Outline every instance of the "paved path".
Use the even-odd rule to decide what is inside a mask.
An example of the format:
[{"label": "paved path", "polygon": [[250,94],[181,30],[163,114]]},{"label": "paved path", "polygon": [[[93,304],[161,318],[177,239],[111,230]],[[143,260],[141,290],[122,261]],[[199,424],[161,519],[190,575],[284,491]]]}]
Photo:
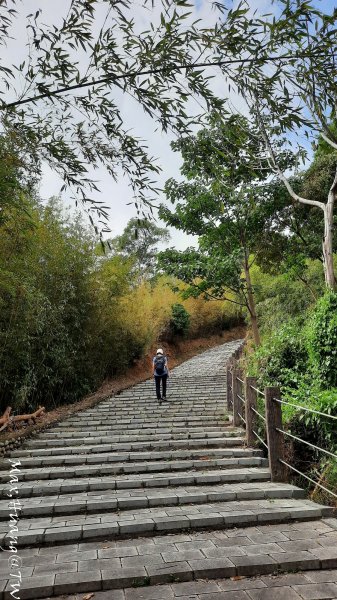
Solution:
[{"label": "paved path", "polygon": [[[22,509],[17,540],[23,578],[19,595],[22,600],[73,594],[79,599],[91,592],[95,600],[109,598],[116,600],[171,598],[214,600],[337,598],[333,568],[337,568],[337,520],[332,518],[330,509],[306,500],[303,490],[289,484],[271,483],[267,461],[260,450],[244,447],[244,431],[233,427],[226,411],[226,386],[224,365],[240,342],[231,342],[197,356],[172,370],[169,382],[169,402],[158,405],[152,380],[139,384],[91,409],[83,411],[30,440],[10,457],[21,461],[18,488]],[[1,463],[0,508],[0,545],[8,547],[8,464],[6,460]],[[9,600],[13,581],[8,572],[8,552],[0,555],[0,600]],[[271,579],[269,574],[303,571],[307,574],[283,576]],[[314,578],[325,574],[333,579],[319,581],[320,589]]]}]

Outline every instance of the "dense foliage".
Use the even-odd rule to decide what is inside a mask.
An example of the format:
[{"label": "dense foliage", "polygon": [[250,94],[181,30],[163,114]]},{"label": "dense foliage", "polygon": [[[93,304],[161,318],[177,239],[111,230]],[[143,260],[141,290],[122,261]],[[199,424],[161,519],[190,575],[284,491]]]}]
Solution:
[{"label": "dense foliage", "polygon": [[[220,302],[211,305],[203,300],[185,300],[182,305],[171,280],[164,276],[159,276],[153,281],[139,278],[135,263],[140,258],[136,248],[124,255],[116,251],[102,255],[96,238],[78,215],[72,216],[65,214],[59,200],[53,199],[44,205],[28,196],[26,186],[10,173],[5,183],[20,194],[20,204],[8,203],[3,195],[0,229],[0,376],[2,383],[0,397],[1,409],[10,403],[15,410],[33,409],[40,403],[50,408],[66,402],[72,402],[98,386],[104,378],[124,371],[138,359],[142,357],[160,340],[165,341],[165,332],[170,331],[171,338],[183,334],[195,337],[220,331],[224,313],[235,322],[235,315]],[[148,253],[152,258],[152,247],[150,243]]]},{"label": "dense foliage", "polygon": [[[272,303],[269,307],[266,299],[261,300],[258,310],[266,310],[263,332],[263,343],[254,353],[248,352],[243,360],[246,371],[250,374],[257,377],[259,386],[277,386],[281,388],[283,398],[290,403],[313,409],[319,412],[337,417],[337,390],[336,369],[337,328],[336,324],[337,308],[337,294],[329,291],[316,300],[309,293],[304,297],[305,283],[298,287],[291,280],[285,281],[283,276],[281,294],[271,297]],[[282,406],[284,423],[293,434],[317,446],[333,452],[337,451],[336,421],[328,417],[298,409],[294,406]],[[321,483],[333,490],[336,485],[336,474],[335,461],[329,459],[322,453],[295,441],[292,448],[294,465],[318,481],[322,475]],[[263,290],[266,295],[275,287],[279,288],[281,277],[269,276],[269,286]],[[312,263],[307,267],[312,277],[312,283],[318,284],[316,264]],[[332,498],[316,491],[317,497],[330,502]],[[287,289],[289,301],[284,301]],[[292,312],[288,313],[289,303],[292,307]],[[276,316],[271,316],[275,310]]]},{"label": "dense foliage", "polygon": [[93,218],[96,210],[100,219],[97,223],[99,230],[106,225],[107,206],[93,197],[98,188],[92,169],[103,167],[112,178],[116,179],[122,172],[130,182],[136,207],[140,208],[153,199],[156,192],[155,178],[160,166],[151,155],[147,145],[133,130],[134,125],[121,99],[125,95],[133,98],[132,108],[136,107],[137,120],[143,112],[155,120],[159,128],[166,132],[168,128],[176,132],[187,130],[197,117],[195,113],[188,117],[185,107],[191,93],[205,101],[208,107],[221,108],[222,102],[215,97],[208,83],[208,75],[202,71],[181,69],[178,65],[192,63],[200,51],[200,43],[207,47],[203,38],[207,31],[191,14],[191,5],[185,0],[140,4],[131,0],[72,0],[69,5],[60,4],[57,14],[52,12],[52,21],[47,7],[43,6],[30,14],[15,0],[6,0],[0,3],[0,45],[3,49],[3,59],[0,66],[0,110],[1,120],[7,131],[15,131],[27,153],[38,162],[42,158],[63,178],[65,188],[69,188],[75,198],[86,204]]},{"label": "dense foliage", "polygon": [[158,244],[162,244],[167,243],[170,239],[170,235],[167,229],[158,226],[154,221],[144,218],[131,218],[125,228],[122,234],[108,241],[105,250],[113,254],[117,254],[133,261],[132,273],[138,281],[147,280],[155,277],[157,273],[157,264]]},{"label": "dense foliage", "polygon": [[337,387],[337,293],[327,292],[317,303],[316,307],[309,324],[308,333],[308,338],[309,358],[312,370],[321,386],[329,387]]}]

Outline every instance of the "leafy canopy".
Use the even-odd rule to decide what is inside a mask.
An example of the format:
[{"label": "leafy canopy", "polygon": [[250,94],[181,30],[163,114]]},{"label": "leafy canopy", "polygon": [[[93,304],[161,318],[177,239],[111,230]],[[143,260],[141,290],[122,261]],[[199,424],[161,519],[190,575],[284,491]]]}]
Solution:
[{"label": "leafy canopy", "polygon": [[[253,253],[256,259],[264,249],[266,237],[273,226],[275,213],[279,207],[279,199],[270,194],[269,183],[270,169],[263,143],[244,117],[233,116],[224,121],[212,114],[208,127],[201,130],[194,136],[185,137],[173,144],[173,149],[181,151],[184,163],[181,170],[187,179],[180,182],[169,180],[164,187],[167,197],[175,207],[171,210],[165,206],[161,206],[160,215],[169,224],[199,238],[199,248],[181,252],[171,249],[160,254],[160,261],[164,269],[191,285],[185,293],[196,295],[201,293],[221,299],[228,292],[239,294],[239,302],[246,306],[245,292],[247,283],[242,275],[243,262],[249,263],[249,256]],[[284,151],[279,158],[285,163],[292,157]]]},{"label": "leafy canopy", "polygon": [[[200,70],[185,70],[177,75],[177,65],[192,64],[203,49],[202,37],[207,30],[194,21],[188,0],[164,0],[152,6],[147,2],[140,6],[131,0],[71,0],[70,7],[64,5],[57,23],[46,23],[42,9],[26,17],[26,31],[28,38],[26,57],[20,64],[9,59],[0,65],[0,107],[5,130],[14,130],[35,162],[45,161],[63,177],[64,186],[72,189],[75,198],[86,203],[91,213],[95,209],[100,219],[106,219],[107,207],[102,203],[93,200],[91,193],[98,189],[90,171],[102,165],[115,180],[122,173],[129,178],[137,209],[152,199],[156,191],[154,179],[159,169],[145,143],[129,130],[126,117],[121,108],[123,95],[131,96],[144,112],[155,120],[163,131],[170,129],[177,133],[185,130],[196,120],[196,114],[188,116],[185,107],[190,94],[200,97],[208,107],[220,108],[222,104],[211,91],[207,75]],[[0,7],[0,46],[18,44],[20,12],[16,0],[5,0]]]}]

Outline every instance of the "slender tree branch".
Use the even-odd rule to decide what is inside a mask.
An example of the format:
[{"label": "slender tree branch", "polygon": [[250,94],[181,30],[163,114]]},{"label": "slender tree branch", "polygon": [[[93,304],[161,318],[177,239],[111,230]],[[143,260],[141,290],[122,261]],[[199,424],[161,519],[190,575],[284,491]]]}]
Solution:
[{"label": "slender tree branch", "polygon": [[332,147],[337,150],[337,143],[336,143],[329,138],[328,137],[325,133],[321,131],[320,134],[323,139]]},{"label": "slender tree branch", "polygon": [[[246,305],[244,304],[229,298],[225,296],[221,296],[221,298],[214,295],[207,291],[203,291],[202,293],[204,293],[206,297],[215,300],[227,301],[243,307]],[[188,285],[193,288],[197,289],[201,292],[199,285],[192,282],[191,281]]]},{"label": "slender tree branch", "polygon": [[273,166],[279,177],[284,184],[289,193],[294,200],[299,203],[317,207],[324,211],[326,205],[321,202],[304,198],[296,194],[289,181],[280,168],[277,162],[276,156],[270,140],[268,136],[258,104],[257,98],[255,98],[256,102],[255,107],[256,113],[261,131],[262,136],[264,140],[272,162]]},{"label": "slender tree branch", "polygon": [[337,193],[337,169],[336,171],[333,183],[332,184],[329,191],[329,200],[331,195],[334,201],[335,194]]},{"label": "slender tree branch", "polygon": [[[315,124],[316,124],[320,134],[331,147],[337,149],[337,137],[332,134],[329,128],[328,123],[325,118],[322,114],[317,105],[316,95],[315,88],[314,79],[312,85],[312,96],[313,104],[316,109],[317,115],[313,112],[313,110],[308,100],[308,90],[303,87],[292,77],[288,73],[288,78],[291,82],[300,92],[299,97],[304,103],[308,109],[312,117]],[[329,139],[328,134],[332,136],[334,139]]]},{"label": "slender tree branch", "polygon": [[[151,69],[135,71],[119,74],[112,73],[100,79],[88,81],[52,90],[24,99],[17,100],[9,103],[4,103],[0,106],[0,110],[4,110],[28,103],[32,103],[45,98],[51,98],[63,93],[86,88],[102,84],[113,84],[117,81],[123,79],[132,79],[141,76],[145,76],[159,74],[164,74],[165,72],[180,71],[216,66],[221,67],[237,64],[250,64],[256,62],[256,58],[244,58],[242,59],[233,59],[225,61],[216,61],[200,63],[183,64],[168,66],[156,69]],[[286,54],[281,56],[273,56],[259,59],[263,63],[284,61],[295,58],[290,54]],[[307,54],[298,54],[296,58],[304,58]]]}]

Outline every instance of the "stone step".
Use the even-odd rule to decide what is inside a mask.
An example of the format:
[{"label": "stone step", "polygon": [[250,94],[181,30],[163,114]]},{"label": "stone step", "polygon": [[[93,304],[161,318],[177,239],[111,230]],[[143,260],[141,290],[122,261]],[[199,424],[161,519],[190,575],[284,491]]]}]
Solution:
[{"label": "stone step", "polygon": [[[55,437],[47,444],[54,447],[59,446],[66,447],[80,444],[84,446],[89,445],[101,445],[106,443],[108,439],[111,444],[116,443],[120,444],[120,449],[124,449],[122,444],[132,442],[150,442],[153,444],[157,442],[163,443],[169,440],[182,442],[182,445],[176,444],[176,447],[184,447],[186,441],[197,440],[201,440],[204,445],[208,446],[207,441],[217,440],[222,439],[222,446],[241,446],[244,442],[244,438],[234,437],[228,435],[226,431],[220,432],[204,432],[189,432],[186,440],[186,432],[181,434],[143,434],[112,436],[107,435],[103,436],[91,435],[87,437],[67,437],[61,438]],[[30,440],[24,444],[23,448],[44,448],[46,445],[46,439],[40,437],[41,433],[38,438]]]},{"label": "stone step", "polygon": [[109,435],[140,435],[166,434],[168,433],[185,435],[189,433],[219,433],[221,434],[232,427],[232,423],[223,421],[218,424],[216,423],[204,426],[190,426],[180,425],[173,427],[168,427],[163,425],[159,426],[147,424],[143,426],[139,426],[136,424],[123,423],[110,425],[107,419],[104,425],[96,425],[92,424],[89,428],[87,423],[83,427],[72,426],[67,426],[56,428],[52,431],[46,431],[41,434],[43,440],[53,436],[57,438],[78,437],[89,437]]},{"label": "stone step", "polygon": [[[115,396],[111,397],[109,409],[106,411],[98,406],[102,415],[106,412],[110,413],[115,410],[117,414],[132,414],[134,408],[148,414],[153,410],[158,414],[162,414],[166,411],[174,411],[183,414],[187,414],[188,410],[194,407],[199,413],[203,410],[209,413],[212,409],[215,412],[223,410],[226,405],[226,394],[218,395],[215,391],[212,396],[217,395],[218,401],[215,403],[212,397],[207,398],[202,402],[198,401],[198,396],[188,399],[181,397],[168,395],[167,401],[159,402],[153,395],[145,394],[140,398],[127,398],[123,399],[122,403],[115,404]],[[82,414],[90,409],[84,409],[80,414]]]},{"label": "stone step", "polygon": [[[224,408],[224,399],[227,395],[226,390],[222,389],[215,394],[215,390],[209,390],[207,394],[200,389],[196,389],[194,393],[185,398],[181,392],[181,384],[178,384],[177,389],[171,387],[167,395],[167,402],[159,403],[157,398],[153,394],[154,388],[141,391],[137,396],[133,394],[128,396],[114,395],[96,405],[100,412],[106,411],[110,412],[114,410],[122,412],[126,410],[130,410],[133,405],[144,405],[144,411],[145,413],[147,404],[153,405],[157,410],[161,410],[165,407],[170,410],[183,411],[190,405],[195,405],[196,410],[205,409],[206,411],[213,410],[220,410]],[[88,406],[78,413],[80,417],[83,412],[96,413],[95,408]],[[221,384],[226,387],[226,381]]]},{"label": "stone step", "polygon": [[113,410],[108,412],[100,411],[95,416],[87,415],[84,411],[78,418],[74,419],[67,418],[67,420],[60,422],[60,424],[83,421],[86,425],[88,419],[94,422],[114,419],[119,420],[127,420],[131,422],[152,420],[161,422],[166,420],[173,422],[176,420],[185,420],[190,418],[192,412],[197,417],[190,422],[203,420],[203,415],[212,419],[220,419],[231,418],[224,409],[224,403],[222,403],[221,408],[197,408],[192,405],[182,411],[170,410],[168,401],[160,405],[160,408],[152,407],[145,410],[137,407],[137,412],[133,409],[121,411],[122,410]]},{"label": "stone step", "polygon": [[[180,412],[174,411],[169,411],[168,404],[166,401],[163,411],[157,411],[157,415],[154,411],[144,411],[144,415],[142,412],[133,415],[115,411],[109,413],[97,411],[95,416],[84,413],[81,416],[77,415],[76,418],[67,418],[66,423],[72,424],[77,423],[87,424],[87,419],[90,418],[90,422],[101,422],[104,424],[105,419],[108,419],[110,423],[115,420],[143,424],[144,420],[150,422],[152,421],[157,422],[159,418],[161,422],[171,422],[183,423],[187,421],[191,423],[191,424],[203,422],[207,425],[208,421],[220,420],[224,420],[225,416],[227,419],[227,413],[223,410],[213,409],[204,414],[202,412],[202,408],[200,411],[201,414],[194,414],[193,417],[189,411]],[[58,424],[60,426],[65,422]]]},{"label": "stone step", "polygon": [[[68,420],[64,423],[60,424],[55,427],[55,432],[82,429],[86,430],[91,429],[107,431],[118,429],[135,429],[139,430],[146,429],[156,430],[158,427],[158,419],[150,419],[133,421],[125,419],[110,419],[106,417],[96,421],[90,419],[90,429],[88,426],[88,418],[78,422],[71,422]],[[160,429],[170,429],[174,430],[182,428],[199,428],[203,427],[211,430],[230,425],[230,422],[224,418],[206,420],[202,418],[191,421],[184,419],[179,420],[175,418],[173,424],[171,420],[160,420]]]},{"label": "stone step", "polygon": [[[26,457],[30,456],[34,457],[57,456],[64,455],[65,451],[69,454],[75,455],[80,454],[85,457],[85,454],[106,453],[125,451],[157,450],[168,451],[171,449],[203,449],[207,446],[207,449],[229,447],[234,446],[238,448],[244,444],[243,438],[239,438],[239,443],[235,438],[232,443],[224,441],[224,437],[218,438],[205,438],[185,439],[170,439],[170,435],[168,439],[158,440],[153,440],[153,437],[149,437],[147,441],[134,441],[114,443],[102,443],[98,445],[93,445],[93,440],[89,443],[79,446],[67,445],[66,450],[64,449],[65,444],[60,444],[57,448],[48,443],[48,448],[41,447],[35,448],[28,447],[27,443],[21,449],[11,452],[11,457],[15,458]],[[140,437],[136,436],[136,440]]]},{"label": "stone step", "polygon": [[[270,479],[269,469],[257,468],[243,468],[237,469],[232,469],[205,471],[188,471],[176,473],[135,474],[110,477],[106,476],[76,480],[67,478],[50,481],[46,480],[30,482],[20,482],[16,484],[19,499],[35,496],[61,494],[71,494],[81,492],[89,492],[97,490],[107,490],[141,488],[165,487],[187,485],[205,485],[221,483],[231,483],[265,481]],[[0,498],[8,499],[8,485],[0,484]]]},{"label": "stone step", "polygon": [[[115,462],[150,461],[185,459],[228,458],[234,457],[237,458],[257,456],[263,457],[263,451],[256,449],[236,447],[237,448],[215,449],[204,448],[180,450],[141,452],[117,452],[106,454],[106,453],[69,455],[65,454],[54,457],[49,456],[43,457],[39,456],[33,457],[20,456],[20,468],[69,465],[99,464]],[[10,464],[7,458],[0,461],[0,470],[8,470]]]},{"label": "stone step", "polygon": [[[238,530],[213,530],[202,534],[198,532],[92,543],[88,542],[22,549],[20,553],[23,562],[20,598],[34,600],[57,596],[65,594],[74,594],[69,600],[78,599],[78,594],[95,593],[93,600],[226,600],[288,600],[336,598],[336,587],[319,585],[309,586],[308,581],[325,582],[337,581],[336,571],[329,576],[327,569],[334,569],[337,565],[337,534],[330,520],[312,521],[308,532],[308,523],[294,523],[274,526],[260,525]],[[0,577],[6,590],[3,600],[12,600],[11,589],[8,583],[8,560],[7,555],[0,564]],[[291,570],[291,575],[279,575]],[[104,593],[98,590],[111,590]]]},{"label": "stone step", "polygon": [[[47,499],[43,496],[22,500],[20,511],[20,518],[47,515],[64,515],[84,513],[94,513],[115,510],[119,511],[134,508],[146,508],[158,506],[171,506],[191,504],[213,503],[231,501],[271,499],[276,498],[305,498],[305,490],[289,484],[268,482],[258,483],[214,485],[200,486],[140,489],[106,491],[81,493],[73,495],[66,495],[52,496]],[[8,500],[0,501],[0,520],[8,520]]]},{"label": "stone step", "polygon": [[[244,457],[219,458],[209,459],[176,460],[135,462],[127,462],[103,464],[71,465],[50,467],[30,468],[20,468],[20,481],[31,481],[52,480],[61,478],[76,479],[83,477],[98,477],[106,475],[136,474],[156,472],[167,473],[176,471],[197,470],[206,470],[235,468],[260,467],[268,467],[268,460],[258,456],[248,456]],[[0,481],[4,481],[8,475],[8,471],[0,471]]]},{"label": "stone step", "polygon": [[[199,404],[212,403],[217,406],[226,395],[226,377],[207,382],[203,382],[199,379],[191,380],[184,382],[183,378],[172,377],[168,391],[168,398],[178,401],[189,403],[195,399]],[[157,402],[155,391],[155,386],[152,380],[142,387],[136,386],[133,391],[123,392],[110,397],[115,401],[121,405],[123,401],[133,401],[138,403],[144,403],[144,399],[148,398],[155,403]],[[102,404],[106,403],[111,401],[109,398],[107,401],[103,401]]]},{"label": "stone step", "polygon": [[[220,394],[226,393],[226,380],[225,371],[216,373],[213,377],[204,377],[196,373],[190,377],[185,374],[180,376],[176,370],[173,370],[169,379],[169,389],[187,396],[187,398],[195,396],[199,391],[200,400],[207,398],[211,393],[218,392],[212,397],[216,402]],[[148,378],[148,379],[122,391],[116,393],[116,398],[122,399],[126,397],[137,397],[141,399],[144,393],[148,393],[152,394],[155,389],[154,378]]]},{"label": "stone step", "polygon": [[[178,583],[168,583],[146,589],[133,587],[114,590],[108,590],[96,591],[93,600],[146,600],[155,594],[156,600],[277,600],[296,600],[324,598],[337,598],[337,570],[331,569],[319,569],[286,574],[283,569],[273,574],[261,574],[257,576],[238,576],[225,579],[221,578],[221,569],[218,569],[216,580],[209,578],[196,578],[192,580]],[[55,596],[53,600],[78,600],[78,594]]]},{"label": "stone step", "polygon": [[[131,409],[132,405],[144,404],[144,412],[146,412],[146,407],[148,403],[154,406],[157,410],[161,410],[165,407],[170,410],[182,411],[186,410],[186,406],[195,405],[196,410],[205,409],[206,411],[213,410],[220,410],[224,408],[224,398],[226,398],[226,390],[215,393],[215,390],[210,391],[206,394],[201,390],[196,390],[193,396],[191,393],[188,397],[180,397],[175,394],[181,394],[181,385],[179,384],[176,390],[170,389],[165,403],[159,403],[157,399],[153,394],[154,389],[143,391],[137,396],[133,395],[125,396],[112,395],[108,400],[102,401],[97,405],[99,411],[106,411],[110,412],[114,410],[122,412]],[[88,407],[78,414],[80,415],[84,412],[96,414],[95,407]],[[225,380],[222,385],[226,385]]]},{"label": "stone step", "polygon": [[[197,376],[191,378],[179,377],[175,373],[170,379],[168,390],[169,396],[176,395],[187,401],[196,398],[200,402],[210,401],[218,404],[220,398],[226,395],[226,377],[222,375],[218,374],[212,379],[208,378],[207,380]],[[137,384],[134,387],[116,394],[114,397],[118,401],[133,399],[137,401],[142,401],[144,396],[148,396],[154,400],[158,400],[155,395],[155,385],[153,379],[149,379],[143,384]]]},{"label": "stone step", "polygon": [[[214,391],[210,396],[203,396],[203,391],[196,391],[194,396],[190,395],[189,398],[172,397],[171,388],[166,402],[159,403],[156,397],[153,397],[153,391],[141,392],[140,397],[133,396],[125,397],[113,395],[106,401],[101,401],[97,406],[98,411],[102,413],[106,412],[110,413],[114,411],[121,413],[132,410],[132,406],[144,406],[143,411],[148,412],[146,407],[150,404],[159,412],[165,410],[180,412],[186,412],[191,405],[195,406],[196,411],[205,410],[208,412],[212,410],[223,410],[224,406],[224,400],[226,397],[226,392],[214,395]],[[95,407],[87,407],[77,414],[80,416],[85,412],[96,414]],[[177,388],[177,393],[180,391]]]},{"label": "stone step", "polygon": [[[290,499],[276,499],[231,501],[205,504],[125,510],[121,514],[116,511],[97,513],[93,515],[69,515],[21,519],[17,539],[18,547],[42,545],[54,543],[77,542],[87,540],[116,539],[121,536],[134,537],[141,535],[148,535],[158,532],[170,532],[203,529],[220,528],[224,529],[236,527],[240,525],[251,526],[270,523],[282,523],[303,520],[309,520],[332,516],[333,509],[323,505],[315,504],[308,500]],[[8,533],[8,523],[0,523],[0,546],[5,547]]]},{"label": "stone step", "polygon": [[[154,405],[148,400],[144,407],[137,406],[137,413],[135,410],[135,402],[122,408],[111,406],[110,411],[100,409],[94,414],[88,414],[89,419],[110,418],[126,418],[131,419],[140,417],[145,419],[150,418],[167,418],[171,417],[184,418],[191,416],[191,411],[197,417],[208,416],[213,417],[221,417],[226,413],[225,409],[226,405],[226,398],[219,405],[214,407],[207,405],[198,407],[194,401],[188,406],[181,406],[177,403],[167,401],[160,404],[158,402]],[[77,418],[79,421],[83,417],[87,418],[87,410],[79,413]]]},{"label": "stone step", "polygon": [[167,420],[171,422],[185,420],[189,418],[192,411],[197,418],[192,421],[203,420],[203,416],[209,417],[213,419],[219,419],[223,420],[230,419],[232,415],[228,415],[224,409],[225,402],[222,401],[221,408],[197,408],[192,405],[188,408],[180,411],[170,409],[168,401],[160,406],[165,408],[153,407],[149,409],[143,409],[137,408],[137,415],[135,418],[135,410],[130,408],[130,410],[112,410],[108,412],[102,411],[98,411],[94,416],[85,412],[75,419],[69,418],[59,422],[60,426],[66,423],[78,422],[82,422],[87,425],[89,419],[94,422],[114,419],[118,420],[127,420],[131,422],[155,421],[163,421]]},{"label": "stone step", "polygon": [[221,434],[224,430],[224,424],[216,425],[187,427],[182,425],[180,426],[164,427],[158,426],[152,428],[146,425],[143,427],[128,425],[119,425],[106,426],[101,428],[93,426],[89,428],[88,425],[79,429],[67,427],[59,430],[41,433],[39,437],[41,439],[49,439],[53,437],[65,439],[75,437],[82,438],[83,436],[87,437],[91,437],[107,435],[112,435],[118,433],[122,433],[132,435],[150,435],[173,434],[177,433],[186,434],[187,430],[190,434],[195,433],[206,433]]},{"label": "stone step", "polygon": [[[126,412],[135,415],[132,411],[132,407],[140,403],[144,405],[143,412],[148,414],[147,406],[150,404],[158,413],[166,411],[173,412],[177,414],[187,414],[188,408],[193,405],[197,415],[202,410],[206,411],[206,414],[212,414],[211,411],[218,412],[223,411],[225,406],[224,401],[226,394],[223,394],[215,400],[214,398],[210,398],[202,399],[200,391],[194,398],[180,400],[177,398],[168,397],[166,402],[159,403],[158,400],[151,395],[143,393],[139,401],[134,398],[123,398],[119,400],[117,396],[111,396],[107,403],[101,402],[97,405],[98,414],[122,414]],[[89,407],[76,414],[80,418],[85,412],[93,416],[97,415],[97,411],[92,407]]]}]

